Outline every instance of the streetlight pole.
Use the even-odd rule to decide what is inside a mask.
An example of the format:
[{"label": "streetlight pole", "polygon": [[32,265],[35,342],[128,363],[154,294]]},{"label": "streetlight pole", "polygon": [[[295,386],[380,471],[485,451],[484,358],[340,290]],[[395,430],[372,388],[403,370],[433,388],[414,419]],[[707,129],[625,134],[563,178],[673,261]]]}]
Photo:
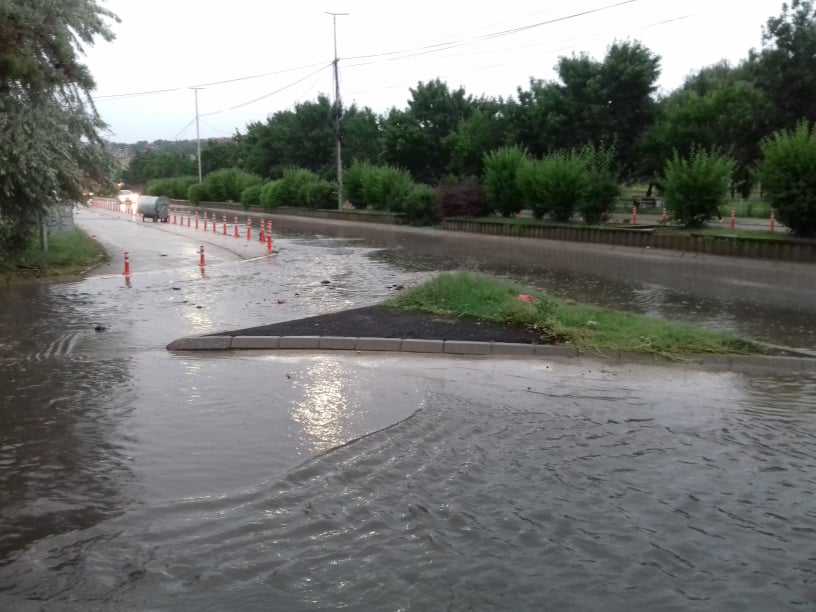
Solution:
[{"label": "streetlight pole", "polygon": [[198,176],[198,180],[199,184],[202,183],[202,172],[201,151],[200,134],[199,117],[198,94],[199,88],[192,88],[194,92],[195,98],[196,127],[197,154]]},{"label": "streetlight pole", "polygon": [[337,175],[338,191],[338,209],[342,209],[343,199],[343,174],[341,133],[342,105],[340,94],[339,71],[339,62],[337,42],[337,33],[336,20],[337,16],[346,16],[350,13],[340,13],[326,12],[326,14],[331,15],[333,19],[334,47],[334,59],[333,64],[335,87],[335,124],[336,146]]}]

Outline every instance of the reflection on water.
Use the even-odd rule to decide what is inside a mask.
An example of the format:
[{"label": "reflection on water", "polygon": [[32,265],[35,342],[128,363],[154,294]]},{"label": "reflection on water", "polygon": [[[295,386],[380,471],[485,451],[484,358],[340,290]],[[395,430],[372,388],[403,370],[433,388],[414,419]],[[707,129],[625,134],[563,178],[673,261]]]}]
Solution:
[{"label": "reflection on water", "polygon": [[349,438],[348,431],[349,403],[345,393],[345,383],[348,375],[338,362],[321,360],[316,362],[308,369],[300,382],[303,388],[304,399],[293,407],[291,418],[297,423],[301,425],[304,436],[300,436],[300,443],[304,451],[313,454],[341,444]]}]

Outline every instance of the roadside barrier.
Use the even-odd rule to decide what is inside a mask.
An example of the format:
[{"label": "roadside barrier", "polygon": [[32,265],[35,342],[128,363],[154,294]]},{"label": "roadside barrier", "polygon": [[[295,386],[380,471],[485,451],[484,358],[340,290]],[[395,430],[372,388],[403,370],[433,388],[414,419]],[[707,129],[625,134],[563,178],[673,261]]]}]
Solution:
[{"label": "roadside barrier", "polygon": [[223,215],[223,235],[226,236],[227,236],[227,216],[225,215]]},{"label": "roadside barrier", "polygon": [[217,234],[217,219],[215,214],[213,214],[212,223],[212,228],[213,234]]},{"label": "roadside barrier", "polygon": [[191,218],[188,214],[187,219],[187,227],[190,228],[191,226]]},{"label": "roadside barrier", "polygon": [[250,242],[251,238],[252,220],[249,218],[247,218],[247,225],[246,240]]},{"label": "roadside barrier", "polygon": [[736,208],[732,207],[731,213],[730,226],[730,227],[732,231],[736,230]]},{"label": "roadside barrier", "polygon": [[206,210],[204,213],[204,222],[203,231],[206,232],[208,231],[208,218]]},{"label": "roadside barrier", "polygon": [[262,220],[259,225],[260,225],[259,240],[262,243],[266,242],[265,233],[265,227],[264,229],[265,224]]},{"label": "roadside barrier", "polygon": [[199,255],[200,253],[199,262],[199,266],[202,268],[206,267],[205,266],[205,255],[204,246],[202,245],[200,246]]},{"label": "roadside barrier", "polygon": [[631,225],[637,225],[638,223],[638,215],[637,206],[633,206],[632,208],[631,219]]},{"label": "roadside barrier", "polygon": [[129,257],[128,251],[124,251],[124,266],[123,275],[126,276],[130,276],[131,272]]},{"label": "roadside barrier", "polygon": [[234,219],[234,238],[240,238],[238,225],[239,221],[237,215]]},{"label": "roadside barrier", "polygon": [[195,216],[195,230],[198,230],[199,228],[199,213],[200,212],[196,211]]},{"label": "roadside barrier", "polygon": [[771,211],[769,221],[769,232],[774,234],[775,230],[775,215],[773,211]]},{"label": "roadside barrier", "polygon": [[271,237],[271,234],[267,234],[267,252],[271,254],[273,251],[273,241]]}]

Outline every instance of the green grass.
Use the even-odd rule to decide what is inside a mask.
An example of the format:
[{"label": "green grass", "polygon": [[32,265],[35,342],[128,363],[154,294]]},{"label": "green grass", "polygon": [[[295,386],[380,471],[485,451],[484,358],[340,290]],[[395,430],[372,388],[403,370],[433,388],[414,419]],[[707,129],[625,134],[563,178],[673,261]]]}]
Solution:
[{"label": "green grass", "polygon": [[20,278],[66,276],[77,274],[98,263],[107,260],[107,255],[102,246],[80,229],[49,236],[49,249],[47,254],[41,251],[38,239],[32,239],[27,248],[12,261],[4,262],[0,270],[0,275],[9,280]]},{"label": "green grass", "polygon": [[753,199],[741,200],[732,200],[720,208],[720,214],[725,218],[730,218],[731,214],[732,208],[736,209],[736,217],[742,217],[768,219],[770,216],[771,208],[769,203],[758,199]]},{"label": "green grass", "polygon": [[[539,291],[509,281],[481,275],[462,273],[445,273],[389,301],[386,305],[397,309],[481,320],[531,329],[553,343],[570,343],[583,350],[601,353],[621,351],[653,354],[673,358],[691,354],[738,354],[761,353],[762,349],[750,342],[731,336],[639,315],[557,300]],[[519,294],[529,294],[539,299],[535,304],[524,303],[516,299]]]}]

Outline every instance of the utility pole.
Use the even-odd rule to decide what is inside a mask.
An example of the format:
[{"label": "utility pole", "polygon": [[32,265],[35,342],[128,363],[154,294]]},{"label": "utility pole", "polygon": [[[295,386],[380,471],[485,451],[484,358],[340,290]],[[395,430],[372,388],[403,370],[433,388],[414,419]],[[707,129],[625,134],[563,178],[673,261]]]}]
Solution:
[{"label": "utility pole", "polygon": [[342,209],[343,199],[343,174],[342,153],[341,132],[342,104],[340,94],[339,71],[339,62],[337,42],[337,33],[336,20],[337,16],[346,16],[350,13],[335,13],[326,11],[326,14],[331,15],[333,19],[334,45],[334,59],[333,63],[335,87],[335,121],[336,143],[337,176],[338,190],[338,209]]},{"label": "utility pole", "polygon": [[197,151],[198,178],[198,182],[202,184],[202,174],[201,151],[200,134],[199,117],[198,94],[199,88],[192,88],[194,92],[195,97],[196,129]]}]

